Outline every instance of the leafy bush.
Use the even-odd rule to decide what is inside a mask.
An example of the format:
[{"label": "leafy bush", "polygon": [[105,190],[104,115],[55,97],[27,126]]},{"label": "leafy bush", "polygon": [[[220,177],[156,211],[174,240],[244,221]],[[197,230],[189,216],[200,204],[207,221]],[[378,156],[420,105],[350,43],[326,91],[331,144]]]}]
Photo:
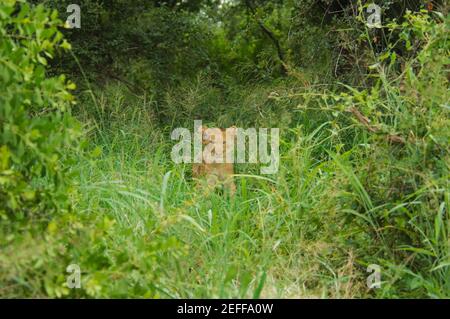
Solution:
[{"label": "leafy bush", "polygon": [[[113,0],[109,1],[87,0],[80,5],[82,26],[78,29],[67,29],[63,31],[64,35],[73,46],[73,52],[77,57],[89,80],[105,83],[114,80],[123,80],[129,84],[141,94],[143,89],[157,91],[160,86],[169,84],[188,76],[193,75],[207,64],[208,60],[206,44],[209,37],[208,26],[190,12],[199,10],[202,3],[188,2],[188,3],[173,1],[174,5],[170,5],[165,1],[149,1],[143,0],[133,1]],[[71,74],[74,79],[80,76],[80,67],[71,55],[58,57],[53,63],[53,69]],[[62,17],[67,17],[66,9],[73,2],[69,0],[32,0],[35,4],[44,2],[47,7],[57,9]],[[141,72],[144,68],[147,72]]]},{"label": "leafy bush", "polygon": [[[347,92],[332,93],[323,98],[321,109],[326,111],[335,128],[335,136],[342,139],[342,145],[334,151],[328,151],[338,170],[342,170],[348,179],[341,196],[346,208],[340,212],[346,221],[349,215],[356,217],[347,226],[352,234],[344,239],[350,241],[366,264],[377,263],[385,267],[384,280],[388,283],[378,292],[380,296],[411,296],[449,297],[450,288],[449,206],[450,148],[450,122],[448,80],[449,49],[447,37],[450,19],[439,14],[432,18],[427,12],[414,13],[408,12],[402,25],[393,22],[389,24],[390,32],[399,32],[399,39],[406,45],[408,52],[401,57],[394,49],[396,43],[377,57],[377,62],[370,67],[374,85],[366,89],[360,90],[347,86]],[[348,130],[349,118],[358,128],[351,139],[339,132]]]},{"label": "leafy bush", "polygon": [[[61,76],[48,76],[46,66],[59,48],[70,49],[57,27],[63,26],[55,11],[49,11],[41,5],[32,6],[22,1],[7,1],[0,4],[0,112],[1,131],[0,136],[0,215],[2,219],[0,230],[0,295],[11,297],[62,297],[70,295],[74,297],[138,296],[157,297],[161,294],[158,281],[165,265],[164,261],[183,252],[182,246],[177,239],[166,234],[166,228],[174,222],[172,218],[156,218],[148,213],[146,221],[139,221],[139,233],[134,232],[128,225],[118,224],[112,216],[104,211],[110,200],[107,195],[95,203],[92,197],[84,198],[83,188],[73,182],[74,159],[89,166],[94,158],[101,155],[101,150],[94,148],[91,153],[78,152],[81,129],[69,112],[75,98],[68,92],[76,86]],[[76,263],[82,271],[82,289],[69,289],[67,266]],[[133,195],[124,199],[123,208],[130,204],[129,199],[143,196],[119,188],[116,193],[111,188],[109,192],[116,196],[122,192]],[[139,207],[146,214],[154,207]],[[89,185],[89,197],[97,190]],[[113,216],[118,219],[131,212],[125,211],[123,215]]]},{"label": "leafy bush", "polygon": [[73,146],[79,134],[78,126],[70,114],[70,107],[74,99],[68,91],[75,88],[74,84],[66,80],[63,75],[51,77],[47,76],[46,69],[48,62],[59,48],[69,48],[58,28],[61,24],[56,11],[50,12],[41,5],[33,7],[22,1],[8,1],[0,3],[0,92],[0,122],[1,126],[0,137],[0,214],[1,218],[41,218],[62,210],[67,210],[67,189],[65,181],[68,157],[66,151]]}]

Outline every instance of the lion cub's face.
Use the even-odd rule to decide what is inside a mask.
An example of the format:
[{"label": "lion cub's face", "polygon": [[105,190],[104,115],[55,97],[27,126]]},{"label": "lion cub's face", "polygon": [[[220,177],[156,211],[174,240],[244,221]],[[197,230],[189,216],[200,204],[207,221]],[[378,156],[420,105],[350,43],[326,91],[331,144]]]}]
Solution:
[{"label": "lion cub's face", "polygon": [[236,136],[237,127],[233,127],[235,126],[225,129],[221,128],[209,128],[205,126],[200,126],[199,130],[202,134],[202,144],[205,145],[212,143],[219,142],[219,136],[221,136],[222,142],[225,146],[227,139],[227,135],[229,139],[230,138],[234,139]]}]

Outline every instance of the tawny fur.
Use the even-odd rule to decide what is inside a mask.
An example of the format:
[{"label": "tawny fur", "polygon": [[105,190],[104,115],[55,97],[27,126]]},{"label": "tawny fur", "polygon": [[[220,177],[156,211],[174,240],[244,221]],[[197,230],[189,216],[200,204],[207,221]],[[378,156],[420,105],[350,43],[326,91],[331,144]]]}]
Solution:
[{"label": "tawny fur", "polygon": [[[206,163],[204,158],[202,164],[193,164],[192,170],[193,178],[200,182],[199,184],[207,187],[211,190],[219,186],[223,185],[226,190],[233,196],[236,191],[236,186],[233,179],[234,169],[233,163]],[[209,137],[204,134],[208,127],[202,126],[200,129],[202,133],[202,143],[204,146],[209,144],[213,142]],[[223,141],[223,149],[224,155],[227,149],[226,140],[226,129],[221,129]],[[233,134],[235,138],[235,127],[234,130],[229,131],[229,134]]]}]

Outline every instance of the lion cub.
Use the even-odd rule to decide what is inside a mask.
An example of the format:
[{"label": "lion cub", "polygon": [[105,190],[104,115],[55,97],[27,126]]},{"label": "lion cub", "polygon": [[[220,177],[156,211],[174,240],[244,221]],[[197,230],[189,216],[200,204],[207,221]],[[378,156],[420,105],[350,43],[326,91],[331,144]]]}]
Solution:
[{"label": "lion cub", "polygon": [[[201,132],[203,149],[202,158],[202,163],[193,164],[193,178],[206,185],[209,189],[213,189],[222,185],[227,189],[232,197],[236,191],[236,186],[233,179],[234,169],[233,162],[227,161],[227,150],[233,154],[234,154],[234,141],[236,137],[236,127],[232,127],[227,129],[209,128],[205,126],[200,126],[198,130]],[[228,142],[233,142],[227,147],[227,136],[228,138]],[[220,135],[222,139],[220,142]],[[221,158],[223,160],[217,160]]]}]

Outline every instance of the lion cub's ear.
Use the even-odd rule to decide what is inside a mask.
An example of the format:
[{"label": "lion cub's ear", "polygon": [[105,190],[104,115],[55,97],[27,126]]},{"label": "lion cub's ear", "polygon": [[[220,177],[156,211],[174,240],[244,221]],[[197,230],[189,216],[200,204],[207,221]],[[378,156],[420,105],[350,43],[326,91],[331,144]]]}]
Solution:
[{"label": "lion cub's ear", "polygon": [[235,126],[231,126],[233,127],[226,128],[226,130],[225,131],[227,136],[236,136],[237,132],[237,127]]},{"label": "lion cub's ear", "polygon": [[208,139],[208,136],[205,136],[205,133],[207,129],[208,131],[208,127],[204,125],[201,126],[200,125],[197,129],[197,132],[201,134],[202,138],[202,140],[207,139]]}]

